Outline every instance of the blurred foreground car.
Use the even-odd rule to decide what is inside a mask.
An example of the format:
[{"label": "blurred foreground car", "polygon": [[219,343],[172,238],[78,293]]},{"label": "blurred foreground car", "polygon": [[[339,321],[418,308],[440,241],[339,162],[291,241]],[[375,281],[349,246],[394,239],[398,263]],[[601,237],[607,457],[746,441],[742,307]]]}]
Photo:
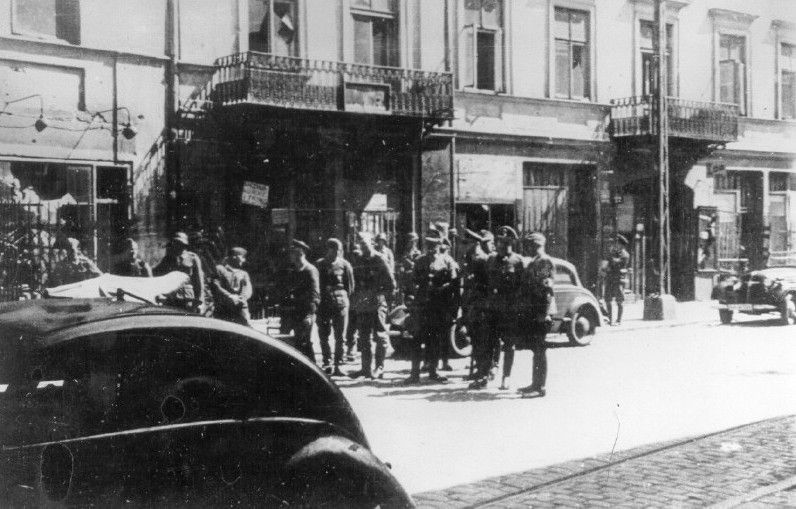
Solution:
[{"label": "blurred foreground car", "polygon": [[722,323],[726,324],[731,322],[735,312],[746,314],[755,315],[774,313],[779,314],[780,322],[784,325],[790,325],[796,323],[796,305],[794,301],[796,294],[796,267],[775,267],[760,270],[743,272],[740,276],[725,274],[719,277],[712,293],[712,298],[719,301],[719,316]]},{"label": "blurred foreground car", "polygon": [[341,392],[313,363],[291,348],[249,328],[140,302],[72,298],[25,301],[0,306],[0,507],[130,506],[135,507],[319,507],[411,507],[413,503],[386,466],[371,453],[361,425]]},{"label": "blurred foreground car", "polygon": [[[602,325],[603,319],[598,300],[591,291],[585,288],[578,277],[577,270],[573,264],[563,259],[552,258],[555,266],[554,283],[554,293],[556,308],[553,318],[551,333],[566,334],[572,344],[584,346],[589,344],[598,327]],[[411,337],[412,323],[409,309],[405,306],[399,306],[392,310],[388,318],[390,325],[390,336],[393,349],[400,354],[406,355],[408,351],[408,344]],[[466,327],[458,321],[451,329],[449,340],[451,353],[460,356],[469,356],[472,349]]]}]

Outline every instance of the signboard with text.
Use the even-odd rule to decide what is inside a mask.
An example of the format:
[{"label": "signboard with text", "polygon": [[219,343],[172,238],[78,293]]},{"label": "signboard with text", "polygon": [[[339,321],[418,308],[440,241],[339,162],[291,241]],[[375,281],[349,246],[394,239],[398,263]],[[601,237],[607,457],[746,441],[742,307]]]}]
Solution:
[{"label": "signboard with text", "polygon": [[373,113],[390,113],[390,108],[389,100],[390,98],[390,86],[385,84],[357,83],[346,83],[345,84],[345,111]]},{"label": "signboard with text", "polygon": [[241,203],[248,205],[259,207],[264,209],[268,207],[269,191],[269,186],[263,184],[246,181],[244,181],[241,197]]}]

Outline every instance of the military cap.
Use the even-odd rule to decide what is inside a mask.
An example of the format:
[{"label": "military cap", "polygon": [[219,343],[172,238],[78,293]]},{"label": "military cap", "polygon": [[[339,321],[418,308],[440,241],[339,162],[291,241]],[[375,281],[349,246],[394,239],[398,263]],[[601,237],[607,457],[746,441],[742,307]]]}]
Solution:
[{"label": "military cap", "polygon": [[67,240],[69,247],[72,251],[76,252],[80,251],[80,242],[76,238],[70,237]]},{"label": "military cap", "polygon": [[533,232],[528,235],[527,238],[529,241],[537,245],[542,246],[546,244],[546,239],[545,235],[539,232]]},{"label": "military cap", "polygon": [[431,243],[438,244],[443,242],[443,240],[448,240],[443,237],[442,233],[435,229],[433,229],[428,231],[428,236],[425,237],[425,241]]},{"label": "military cap", "polygon": [[229,253],[234,256],[235,255],[247,256],[248,253],[246,249],[242,247],[238,246],[233,246],[235,247],[230,248]]},{"label": "military cap", "polygon": [[417,233],[413,231],[408,233],[407,234],[406,236],[408,240],[419,240],[419,237]]},{"label": "military cap", "polygon": [[305,254],[309,253],[310,249],[309,245],[300,240],[296,239],[293,239],[291,243],[291,248],[302,250]]},{"label": "military cap", "polygon": [[373,241],[373,237],[371,233],[363,231],[357,233],[357,237],[360,242],[365,242],[370,243]]},{"label": "military cap", "polygon": [[339,239],[335,238],[329,238],[326,242],[326,243],[327,248],[334,248],[338,250],[338,251],[342,249],[342,243]]},{"label": "military cap", "polygon": [[629,242],[628,240],[625,236],[621,234],[617,234],[615,237],[616,241],[620,243],[625,246],[629,246]]},{"label": "military cap", "polygon": [[175,243],[180,243],[186,246],[190,245],[189,244],[189,240],[188,237],[186,233],[181,231],[179,231],[173,234],[171,241]]},{"label": "military cap", "polygon": [[483,229],[479,233],[482,239],[482,242],[487,242],[494,241],[495,237],[493,233],[488,230]]},{"label": "military cap", "polygon": [[123,244],[126,248],[130,249],[134,249],[138,247],[138,243],[133,239],[131,238],[128,238],[124,239]]},{"label": "military cap", "polygon": [[484,242],[484,238],[480,235],[472,230],[468,229],[465,229],[465,238],[474,240],[477,242]]},{"label": "military cap", "polygon": [[451,237],[458,237],[458,230],[455,228],[450,228],[448,232],[448,235]]},{"label": "military cap", "polygon": [[385,233],[381,232],[375,236],[375,240],[378,241],[382,241],[387,242],[387,236]]},{"label": "military cap", "polygon": [[518,235],[515,229],[509,226],[501,226],[498,230],[497,238],[502,238],[514,240],[518,239]]}]

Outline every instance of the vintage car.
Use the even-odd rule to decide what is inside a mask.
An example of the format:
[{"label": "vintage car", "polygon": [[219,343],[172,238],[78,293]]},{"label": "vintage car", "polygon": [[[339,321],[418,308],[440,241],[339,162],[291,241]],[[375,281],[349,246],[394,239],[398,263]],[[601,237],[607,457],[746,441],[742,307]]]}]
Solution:
[{"label": "vintage car", "polygon": [[[574,265],[563,259],[553,258],[555,267],[554,282],[555,310],[551,332],[566,334],[571,344],[584,346],[589,344],[598,327],[602,325],[603,319],[599,302],[592,292],[582,285]],[[401,355],[407,353],[407,341],[411,336],[411,317],[408,309],[403,305],[393,310],[389,317],[391,342],[394,350]],[[460,319],[450,330],[450,351],[457,356],[469,356],[472,350],[464,321]]]},{"label": "vintage car", "polygon": [[796,304],[794,300],[796,293],[796,267],[773,267],[760,270],[743,272],[740,276],[725,274],[719,276],[712,292],[712,298],[719,301],[719,315],[721,323],[726,324],[731,322],[735,312],[754,315],[777,313],[783,326],[796,323]]},{"label": "vintage car", "polygon": [[146,303],[111,299],[54,298],[0,304],[0,507],[130,506],[135,507],[318,507],[412,507],[412,501],[383,462],[373,456],[360,423],[340,390],[311,362],[289,346],[249,328]]}]

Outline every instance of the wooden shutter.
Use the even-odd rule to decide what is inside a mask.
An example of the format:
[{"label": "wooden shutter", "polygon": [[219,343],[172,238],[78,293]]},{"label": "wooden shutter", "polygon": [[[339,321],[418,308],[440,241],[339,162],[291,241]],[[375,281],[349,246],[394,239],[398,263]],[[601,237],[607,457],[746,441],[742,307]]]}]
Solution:
[{"label": "wooden shutter", "polygon": [[495,30],[495,39],[494,37],[495,45],[494,51],[495,73],[495,92],[506,92],[505,82],[504,49],[504,31],[499,28]]},{"label": "wooden shutter", "polygon": [[476,47],[476,33],[475,26],[471,24],[463,27],[459,39],[459,71],[458,75],[459,83],[459,88],[471,88],[475,87],[476,71],[476,60],[477,56]]},{"label": "wooden shutter", "polygon": [[79,0],[56,0],[56,37],[73,44],[80,44],[80,19]]}]

